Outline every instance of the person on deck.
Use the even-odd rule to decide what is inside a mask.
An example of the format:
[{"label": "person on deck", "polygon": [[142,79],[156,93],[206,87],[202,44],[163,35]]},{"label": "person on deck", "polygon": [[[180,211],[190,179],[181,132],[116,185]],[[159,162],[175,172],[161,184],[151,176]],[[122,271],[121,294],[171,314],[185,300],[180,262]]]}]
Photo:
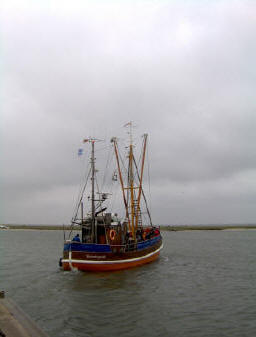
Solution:
[{"label": "person on deck", "polygon": [[138,229],[136,233],[136,235],[137,241],[141,241],[142,239],[142,234],[141,230]]},{"label": "person on deck", "polygon": [[72,241],[81,242],[80,239],[79,234],[77,234],[72,240]]},{"label": "person on deck", "polygon": [[158,228],[157,227],[154,231],[155,236],[161,235],[160,234],[160,232]]}]

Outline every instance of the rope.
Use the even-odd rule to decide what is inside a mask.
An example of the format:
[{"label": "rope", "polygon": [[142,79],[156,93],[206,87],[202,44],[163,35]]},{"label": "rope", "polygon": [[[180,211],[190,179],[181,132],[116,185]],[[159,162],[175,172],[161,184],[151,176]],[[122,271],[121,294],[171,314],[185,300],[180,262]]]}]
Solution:
[{"label": "rope", "polygon": [[[108,171],[108,167],[109,167],[111,162],[112,162],[114,154],[112,150],[111,152],[111,147],[109,147],[109,150],[107,160],[106,167],[104,173],[102,185],[102,191],[104,190],[105,186],[107,173]],[[112,157],[111,155],[112,152]]]},{"label": "rope", "polygon": [[71,224],[71,229],[69,235],[69,239],[73,230],[74,224],[74,223],[76,220],[79,208],[82,201],[84,192],[91,172],[91,167],[90,169],[87,176],[86,181],[80,195],[80,198],[76,208],[76,211],[73,213],[76,214],[72,217]]},{"label": "rope", "polygon": [[[150,223],[152,227],[152,221],[148,206],[147,202],[143,188],[142,189],[142,193],[146,208],[147,212],[150,222]],[[134,160],[134,165],[135,163],[136,172],[139,180],[140,182],[140,179],[137,165],[135,159],[133,158]]]}]

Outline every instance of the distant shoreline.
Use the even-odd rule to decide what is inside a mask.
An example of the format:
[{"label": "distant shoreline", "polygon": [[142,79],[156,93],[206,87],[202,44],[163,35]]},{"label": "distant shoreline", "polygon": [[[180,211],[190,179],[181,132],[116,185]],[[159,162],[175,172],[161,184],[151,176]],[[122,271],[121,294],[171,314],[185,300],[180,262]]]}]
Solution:
[{"label": "distant shoreline", "polygon": [[161,230],[164,231],[182,231],[201,230],[245,230],[256,229],[256,225],[183,225],[177,226],[173,225],[170,225],[166,226],[160,226]]},{"label": "distant shoreline", "polygon": [[66,226],[68,225],[63,226],[59,225],[12,225],[4,224],[6,225],[2,225],[7,227],[7,229],[16,230],[61,230],[65,229],[66,230],[70,230],[71,228],[71,226]]},{"label": "distant shoreline", "polygon": [[[243,230],[256,229],[256,224],[246,225],[239,224],[241,225],[160,225],[160,229],[163,231],[181,231],[202,230]],[[1,230],[8,230],[8,229],[15,230],[67,230],[71,230],[71,226],[51,225],[10,225],[4,224],[6,225],[1,225],[7,227],[7,229],[3,229]],[[78,229],[78,226],[76,226],[75,229]]]}]

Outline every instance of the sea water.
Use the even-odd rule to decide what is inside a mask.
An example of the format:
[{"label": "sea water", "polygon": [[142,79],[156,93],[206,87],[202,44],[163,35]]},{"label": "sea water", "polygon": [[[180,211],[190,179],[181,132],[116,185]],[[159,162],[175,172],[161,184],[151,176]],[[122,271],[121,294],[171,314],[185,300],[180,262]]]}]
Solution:
[{"label": "sea water", "polygon": [[62,272],[57,265],[62,252],[63,242],[63,231],[17,230],[1,230],[0,235],[0,290],[5,290],[6,296],[12,298],[51,337],[85,337],[122,336],[133,337],[137,336],[212,337],[230,336],[235,337],[256,337],[256,231],[251,230],[241,231],[201,231],[163,232],[164,247],[158,261],[138,268],[118,272],[100,273],[78,272]]}]

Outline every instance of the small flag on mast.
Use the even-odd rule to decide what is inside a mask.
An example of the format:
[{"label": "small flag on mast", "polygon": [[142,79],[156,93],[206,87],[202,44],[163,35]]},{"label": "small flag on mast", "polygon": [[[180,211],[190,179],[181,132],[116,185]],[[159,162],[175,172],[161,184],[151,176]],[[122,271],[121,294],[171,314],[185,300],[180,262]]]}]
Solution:
[{"label": "small flag on mast", "polygon": [[80,148],[78,150],[78,156],[84,155],[83,154],[83,150],[84,149]]}]

